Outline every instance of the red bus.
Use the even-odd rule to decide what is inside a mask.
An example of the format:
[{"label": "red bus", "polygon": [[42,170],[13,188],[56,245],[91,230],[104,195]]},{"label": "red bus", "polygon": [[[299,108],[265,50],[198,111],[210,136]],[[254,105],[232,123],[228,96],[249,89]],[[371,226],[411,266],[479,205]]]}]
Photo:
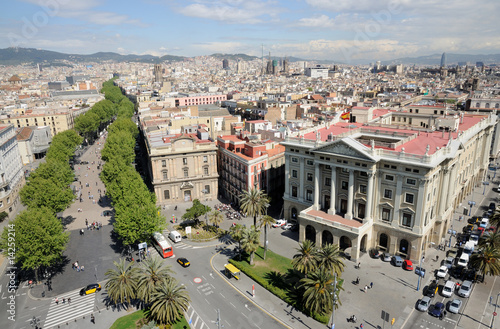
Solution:
[{"label": "red bus", "polygon": [[165,258],[173,256],[173,249],[172,247],[167,240],[161,233],[157,232],[153,233],[153,242],[155,247],[163,258]]}]

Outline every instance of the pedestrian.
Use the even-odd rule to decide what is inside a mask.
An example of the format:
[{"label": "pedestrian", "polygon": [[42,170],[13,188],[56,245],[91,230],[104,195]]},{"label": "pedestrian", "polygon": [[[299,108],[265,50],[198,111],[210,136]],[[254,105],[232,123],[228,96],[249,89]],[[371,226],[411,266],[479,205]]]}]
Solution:
[{"label": "pedestrian", "polygon": [[360,327],[360,329],[363,329],[363,324],[361,322]]},{"label": "pedestrian", "polygon": [[373,282],[371,282],[370,285],[370,289],[374,288],[373,287]]},{"label": "pedestrian", "polygon": [[96,182],[96,187],[98,184],[98,182]]},{"label": "pedestrian", "polygon": [[493,296],[490,296],[490,301],[489,303],[491,306],[492,302]]},{"label": "pedestrian", "polygon": [[365,294],[367,291],[368,287],[369,286],[365,285],[364,290]]},{"label": "pedestrian", "polygon": [[360,262],[358,262],[357,268],[360,269]]},{"label": "pedestrian", "polygon": [[85,225],[88,226],[88,219],[85,220]]},{"label": "pedestrian", "polygon": [[[59,301],[57,297],[56,297],[55,301],[56,305],[58,305]],[[491,305],[491,302],[490,303]]]},{"label": "pedestrian", "polygon": [[95,323],[95,318],[93,314],[91,314],[90,320],[94,325]]},{"label": "pedestrian", "polygon": [[72,298],[68,298],[68,305],[70,305],[71,299]]},{"label": "pedestrian", "polygon": [[84,268],[83,264],[80,268],[80,269],[83,273],[84,270]]},{"label": "pedestrian", "polygon": [[64,297],[62,300],[63,305],[64,303],[65,305],[66,300]]}]

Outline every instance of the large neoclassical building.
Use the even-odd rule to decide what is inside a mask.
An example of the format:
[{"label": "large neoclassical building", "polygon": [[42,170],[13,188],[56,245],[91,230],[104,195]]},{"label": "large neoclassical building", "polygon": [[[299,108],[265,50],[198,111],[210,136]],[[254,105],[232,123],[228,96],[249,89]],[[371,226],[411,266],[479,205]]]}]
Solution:
[{"label": "large neoclassical building", "polygon": [[486,180],[494,126],[496,121],[496,115],[476,115],[460,113],[424,114],[366,108],[358,110],[358,122],[341,122],[295,138],[287,138],[282,144],[286,147],[284,209],[286,218],[299,223],[299,241],[307,239],[319,245],[326,243],[338,244],[342,250],[350,248],[348,252],[354,260],[370,248],[377,248],[417,261],[425,250],[433,244],[443,243],[449,236],[447,232],[457,214],[453,210],[461,205],[466,209],[470,200],[466,198],[474,187]]}]

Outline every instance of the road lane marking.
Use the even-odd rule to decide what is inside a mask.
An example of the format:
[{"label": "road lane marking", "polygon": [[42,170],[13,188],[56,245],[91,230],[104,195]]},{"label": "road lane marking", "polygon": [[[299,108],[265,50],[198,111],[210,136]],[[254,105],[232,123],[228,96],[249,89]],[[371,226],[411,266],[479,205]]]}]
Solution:
[{"label": "road lane marking", "polygon": [[226,298],[224,295],[223,296],[221,292],[220,295],[224,298]]}]

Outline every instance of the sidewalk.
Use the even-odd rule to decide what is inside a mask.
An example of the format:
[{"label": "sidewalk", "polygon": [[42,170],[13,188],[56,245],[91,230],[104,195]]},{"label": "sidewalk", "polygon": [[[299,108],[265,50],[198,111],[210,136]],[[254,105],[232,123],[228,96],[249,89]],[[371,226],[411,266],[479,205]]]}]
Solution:
[{"label": "sidewalk", "polygon": [[[310,329],[319,328],[325,328],[325,325],[320,323],[313,319],[294,309],[283,301],[251,279],[242,272],[239,281],[233,278],[228,279],[223,272],[225,264],[228,264],[228,259],[235,255],[231,248],[226,248],[212,257],[211,261],[211,265],[215,273],[216,273],[243,296],[266,313],[281,323],[286,327],[295,329],[306,328]],[[252,286],[255,286],[255,297],[252,297]]]}]

